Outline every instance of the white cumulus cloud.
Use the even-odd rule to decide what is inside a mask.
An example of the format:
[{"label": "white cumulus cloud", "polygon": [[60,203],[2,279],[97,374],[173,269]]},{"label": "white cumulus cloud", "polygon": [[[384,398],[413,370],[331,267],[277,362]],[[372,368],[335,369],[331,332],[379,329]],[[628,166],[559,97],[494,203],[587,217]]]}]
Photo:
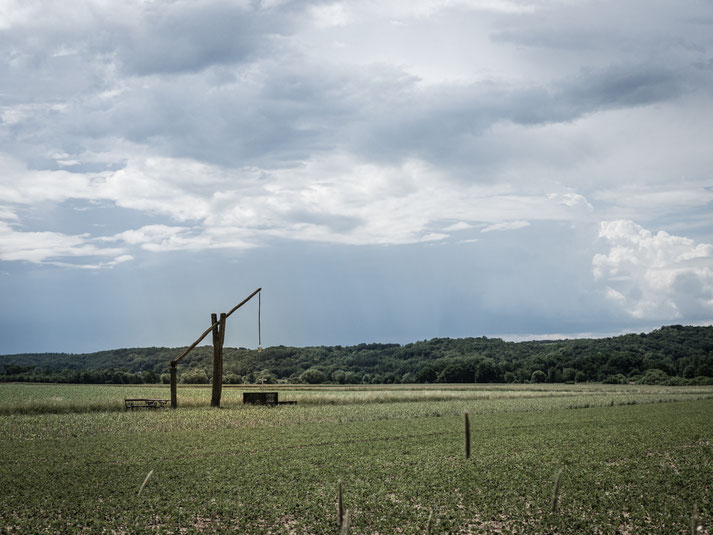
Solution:
[{"label": "white cumulus cloud", "polygon": [[629,220],[601,222],[599,236],[608,249],[605,253],[596,254],[593,259],[593,271],[595,279],[604,283],[607,297],[636,319],[670,320],[684,317],[688,319],[703,319],[713,316],[713,245],[695,242],[689,238],[673,235],[663,231],[654,233]]}]

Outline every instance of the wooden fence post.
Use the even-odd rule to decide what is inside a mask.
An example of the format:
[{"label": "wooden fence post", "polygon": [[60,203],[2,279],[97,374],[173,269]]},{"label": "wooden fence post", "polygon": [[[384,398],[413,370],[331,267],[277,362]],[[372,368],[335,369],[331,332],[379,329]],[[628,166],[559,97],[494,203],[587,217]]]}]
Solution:
[{"label": "wooden fence post", "polygon": [[170,386],[171,404],[171,408],[173,409],[177,408],[177,365],[175,362],[171,362],[170,371]]},{"label": "wooden fence post", "polygon": [[470,458],[471,441],[470,426],[469,417],[468,413],[465,413],[464,423],[465,439],[465,458],[468,459]]}]

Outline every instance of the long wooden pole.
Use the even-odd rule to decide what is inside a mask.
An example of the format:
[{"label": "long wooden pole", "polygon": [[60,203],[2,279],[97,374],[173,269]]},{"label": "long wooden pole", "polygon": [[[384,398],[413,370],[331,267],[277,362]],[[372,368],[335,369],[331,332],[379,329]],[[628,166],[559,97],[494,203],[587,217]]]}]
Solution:
[{"label": "long wooden pole", "polygon": [[[192,344],[178,357],[172,360],[172,362],[178,362],[183,358],[203,340],[218,324],[217,320],[216,322],[212,322],[211,326]],[[259,288],[253,292],[253,293],[232,309],[226,314],[226,319],[235,311],[246,303],[253,297],[261,291],[261,288]]]},{"label": "long wooden pole", "polygon": [[223,352],[225,337],[225,331],[226,327],[227,317],[225,313],[221,313],[219,323],[219,328],[220,334],[219,345],[220,351],[219,368],[216,372],[219,378],[220,377],[218,407],[220,404],[220,393],[222,393],[223,369]]},{"label": "long wooden pole", "polygon": [[246,303],[257,294],[260,292],[262,288],[259,288],[256,290],[246,298],[227,313],[226,314],[226,318],[228,317],[234,312]]}]

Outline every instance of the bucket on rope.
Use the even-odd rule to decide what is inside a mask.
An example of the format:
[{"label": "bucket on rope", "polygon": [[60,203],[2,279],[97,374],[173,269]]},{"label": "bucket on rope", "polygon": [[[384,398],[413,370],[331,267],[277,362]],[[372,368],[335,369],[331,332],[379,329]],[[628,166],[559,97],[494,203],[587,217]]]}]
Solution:
[{"label": "bucket on rope", "polygon": [[258,309],[258,353],[262,353],[261,340],[261,292],[259,292],[258,295],[258,304],[259,302]]}]

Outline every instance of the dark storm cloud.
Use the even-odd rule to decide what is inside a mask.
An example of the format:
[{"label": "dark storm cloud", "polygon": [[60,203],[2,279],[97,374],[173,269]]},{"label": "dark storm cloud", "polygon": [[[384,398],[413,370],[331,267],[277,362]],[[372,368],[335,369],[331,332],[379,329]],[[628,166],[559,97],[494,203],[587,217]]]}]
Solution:
[{"label": "dark storm cloud", "polygon": [[582,61],[589,62],[599,59],[610,61],[616,57],[625,60],[632,58],[645,58],[663,61],[684,51],[701,51],[700,43],[709,39],[711,22],[710,5],[706,2],[678,2],[635,0],[624,2],[612,0],[593,2],[559,3],[513,17],[501,17],[490,35],[495,41],[529,47],[576,53]]},{"label": "dark storm cloud", "polygon": [[356,131],[356,145],[368,156],[380,155],[385,158],[396,158],[415,155],[443,165],[454,164],[481,165],[484,154],[478,150],[481,135],[494,125],[504,122],[526,125],[540,125],[573,121],[588,114],[605,110],[642,106],[677,98],[684,90],[680,77],[673,71],[642,65],[633,64],[614,66],[596,71],[584,71],[574,78],[533,87],[514,87],[504,84],[480,83],[467,86],[437,87],[425,92],[415,89],[406,96],[401,91],[396,95],[383,94],[383,113],[374,114],[365,129]]},{"label": "dark storm cloud", "polygon": [[336,140],[333,133],[355,112],[337,95],[342,89],[327,72],[291,73],[286,69],[276,67],[267,71],[262,79],[253,82],[237,81],[217,86],[206,83],[205,77],[189,75],[162,81],[148,90],[139,87],[126,94],[110,109],[87,117],[89,122],[103,125],[107,132],[120,131],[123,137],[138,143],[156,143],[169,155],[186,156],[221,165],[237,166],[261,163],[268,166],[281,166],[280,162],[304,159],[312,152],[332,148]]},{"label": "dark storm cloud", "polygon": [[[52,154],[60,152],[76,156],[87,150],[102,150],[96,143],[103,138],[145,141],[155,135],[169,154],[185,145],[195,148],[196,144],[213,142],[210,125],[222,125],[220,118],[251,107],[251,100],[238,90],[228,102],[220,97],[216,104],[204,105],[221,85],[236,80],[235,70],[263,56],[276,53],[280,39],[289,32],[298,15],[299,5],[289,3],[274,9],[264,9],[256,5],[242,7],[231,2],[121,4],[102,6],[78,2],[70,5],[49,4],[36,6],[11,26],[0,29],[0,139],[5,151],[13,154],[32,168],[57,168]],[[200,84],[185,84],[181,76],[208,70],[208,74]],[[222,128],[217,128],[214,135],[223,135]],[[107,167],[115,167],[116,162],[106,162]],[[225,143],[215,149],[225,151]]]},{"label": "dark storm cloud", "polygon": [[562,95],[566,101],[570,102],[573,110],[594,111],[613,108],[639,106],[664,101],[675,98],[685,89],[682,76],[670,70],[642,65],[623,65],[608,68],[592,75],[584,74],[572,84],[564,88]]},{"label": "dark storm cloud", "polygon": [[[33,167],[53,167],[52,152],[76,154],[102,139],[123,139],[150,146],[166,155],[189,157],[219,165],[281,167],[339,147],[366,158],[391,162],[414,156],[447,167],[482,166],[503,151],[483,146],[482,134],[499,123],[538,125],[572,121],[594,112],[674,100],[685,90],[710,82],[710,75],[683,62],[669,67],[651,59],[643,46],[659,34],[665,9],[653,8],[652,28],[634,29],[628,39],[633,42],[617,60],[597,58],[600,50],[611,46],[599,35],[607,30],[603,17],[593,7],[565,8],[552,14],[545,10],[501,19],[493,37],[519,43],[582,48],[582,64],[573,71],[555,72],[552,78],[520,83],[486,79],[463,84],[425,84],[399,66],[319,64],[303,55],[289,38],[305,18],[305,5],[289,4],[271,9],[216,2],[147,4],[139,14],[96,10],[75,23],[50,23],[47,15],[1,34],[0,45],[13,60],[0,63],[0,87],[5,105],[26,106],[26,114],[0,131],[0,141]],[[634,9],[610,6],[620,16],[611,35],[621,43]],[[597,37],[588,45],[586,36],[594,31]],[[689,45],[685,41],[676,48],[676,54]],[[689,40],[704,39],[694,31]],[[582,41],[575,39],[581,29]]]},{"label": "dark storm cloud", "polygon": [[[147,87],[136,85],[111,102],[96,102],[66,111],[47,110],[24,125],[28,135],[49,145],[52,139],[79,140],[84,136],[118,136],[137,143],[150,143],[172,156],[187,156],[211,163],[230,166],[257,165],[280,167],[306,158],[312,153],[342,147],[378,160],[395,161],[414,156],[444,165],[473,164],[473,156],[482,157],[477,150],[480,134],[500,121],[528,125],[571,121],[596,111],[649,104],[675,98],[683,89],[673,72],[639,66],[624,66],[580,74],[576,79],[547,86],[520,88],[488,83],[454,87],[442,86],[424,90],[397,68],[387,74],[381,68],[379,85],[370,81],[370,69],[337,72],[306,64],[297,70],[269,64],[257,78],[249,82],[233,79],[230,72],[218,67],[200,75],[189,73],[160,80]],[[220,85],[205,74],[219,76],[225,75]]]},{"label": "dark storm cloud", "polygon": [[[0,31],[0,45],[14,66],[36,69],[48,68],[58,74],[61,67],[79,67],[75,61],[84,63],[83,68],[71,72],[81,80],[83,74],[97,72],[86,67],[118,66],[127,74],[150,75],[200,70],[211,65],[241,63],[272,51],[272,39],[289,34],[297,13],[297,7],[290,4],[274,9],[238,5],[231,2],[212,1],[196,3],[174,2],[148,3],[136,9],[120,4],[103,9],[78,3],[72,7],[50,5],[10,29]],[[74,78],[68,74],[62,79],[65,84]]]},{"label": "dark storm cloud", "polygon": [[211,65],[240,63],[253,59],[261,53],[267,53],[272,46],[271,37],[289,32],[290,14],[276,10],[244,9],[228,3],[198,4],[176,3],[149,8],[137,26],[115,28],[116,36],[110,41],[117,44],[116,54],[126,70],[140,75],[196,71]]}]

